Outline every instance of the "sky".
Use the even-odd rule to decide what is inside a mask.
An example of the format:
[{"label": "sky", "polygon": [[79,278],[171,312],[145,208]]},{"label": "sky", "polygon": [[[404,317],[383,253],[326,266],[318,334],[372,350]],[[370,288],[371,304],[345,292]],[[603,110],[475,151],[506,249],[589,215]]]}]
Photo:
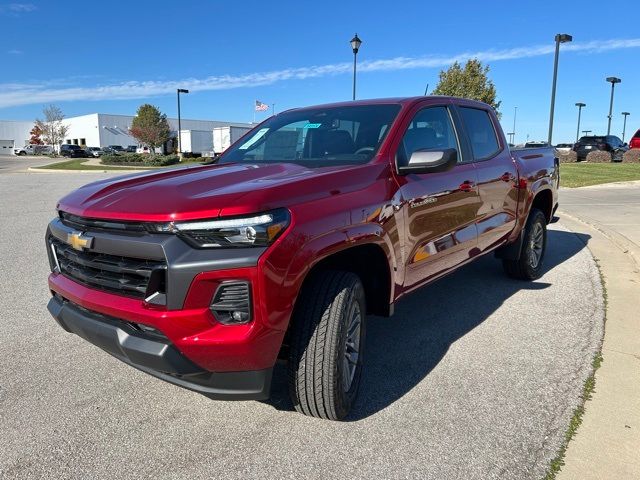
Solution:
[{"label": "sky", "polygon": [[[495,83],[505,132],[512,132],[516,106],[516,142],[547,139],[555,33],[573,34],[573,43],[561,45],[553,143],[574,142],[577,133],[577,102],[585,102],[580,130],[606,134],[611,85],[604,80],[612,75],[623,79],[616,87],[611,134],[622,135],[624,111],[628,111],[627,138],[640,127],[640,33],[636,22],[623,19],[637,17],[635,1],[598,2],[591,0],[554,2],[553,7],[538,1],[371,1],[325,0],[321,2],[283,1],[176,1],[152,0],[95,2],[79,1],[19,1],[6,3],[0,0],[0,61],[0,120],[31,120],[41,115],[43,105],[57,104],[68,117],[99,112],[132,115],[141,103],[153,103],[171,118],[177,116],[176,88],[188,88],[190,93],[181,97],[182,118],[252,122],[256,100],[275,106],[276,113],[289,108],[351,99],[353,54],[349,42],[356,31],[363,42],[358,56],[357,95],[358,99],[421,95],[437,85],[439,71],[456,61],[478,58],[490,67],[489,77]],[[263,120],[271,112],[257,112],[255,120]]]}]

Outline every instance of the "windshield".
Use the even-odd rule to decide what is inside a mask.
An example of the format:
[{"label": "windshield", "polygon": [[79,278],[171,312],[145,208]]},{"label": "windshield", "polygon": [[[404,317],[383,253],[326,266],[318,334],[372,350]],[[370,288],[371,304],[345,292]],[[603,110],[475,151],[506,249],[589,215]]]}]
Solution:
[{"label": "windshield", "polygon": [[285,112],[269,119],[258,128],[226,151],[220,158],[219,163],[233,163],[237,162],[262,163],[290,162],[312,167],[367,163],[377,152],[400,108],[396,103],[387,105],[369,105],[322,108]]}]

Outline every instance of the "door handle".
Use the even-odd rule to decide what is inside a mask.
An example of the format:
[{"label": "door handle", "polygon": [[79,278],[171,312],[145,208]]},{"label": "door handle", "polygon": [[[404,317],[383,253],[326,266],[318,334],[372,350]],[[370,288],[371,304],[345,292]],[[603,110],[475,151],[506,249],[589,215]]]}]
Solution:
[{"label": "door handle", "polygon": [[500,178],[502,181],[507,182],[511,181],[513,178],[511,174],[507,172],[505,172]]},{"label": "door handle", "polygon": [[468,192],[472,190],[473,189],[475,185],[473,182],[469,181],[464,181],[461,185],[460,183],[459,190],[460,190],[464,192]]}]

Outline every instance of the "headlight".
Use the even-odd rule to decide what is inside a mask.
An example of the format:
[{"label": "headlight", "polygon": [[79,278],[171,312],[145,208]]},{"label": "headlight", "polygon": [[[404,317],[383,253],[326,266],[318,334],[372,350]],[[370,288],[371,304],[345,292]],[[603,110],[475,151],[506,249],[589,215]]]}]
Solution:
[{"label": "headlight", "polygon": [[165,224],[154,225],[154,231],[158,232],[173,233],[179,236],[192,245],[198,248],[216,248],[249,247],[256,246],[263,247],[272,244],[287,227],[290,222],[290,216],[287,209],[279,209],[249,217],[228,218],[180,222],[173,222]]}]

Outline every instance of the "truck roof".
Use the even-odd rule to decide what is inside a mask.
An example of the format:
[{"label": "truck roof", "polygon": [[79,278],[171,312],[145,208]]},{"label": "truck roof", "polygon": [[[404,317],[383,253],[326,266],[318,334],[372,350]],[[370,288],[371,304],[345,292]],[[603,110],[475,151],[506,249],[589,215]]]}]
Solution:
[{"label": "truck roof", "polygon": [[308,109],[323,108],[330,108],[352,106],[380,105],[387,104],[411,105],[429,99],[455,99],[457,103],[462,103],[470,105],[482,106],[486,106],[485,103],[474,100],[458,97],[431,95],[427,96],[421,95],[422,96],[404,97],[398,97],[380,98],[357,100],[305,106],[286,110],[280,113],[292,111],[299,111]]}]

